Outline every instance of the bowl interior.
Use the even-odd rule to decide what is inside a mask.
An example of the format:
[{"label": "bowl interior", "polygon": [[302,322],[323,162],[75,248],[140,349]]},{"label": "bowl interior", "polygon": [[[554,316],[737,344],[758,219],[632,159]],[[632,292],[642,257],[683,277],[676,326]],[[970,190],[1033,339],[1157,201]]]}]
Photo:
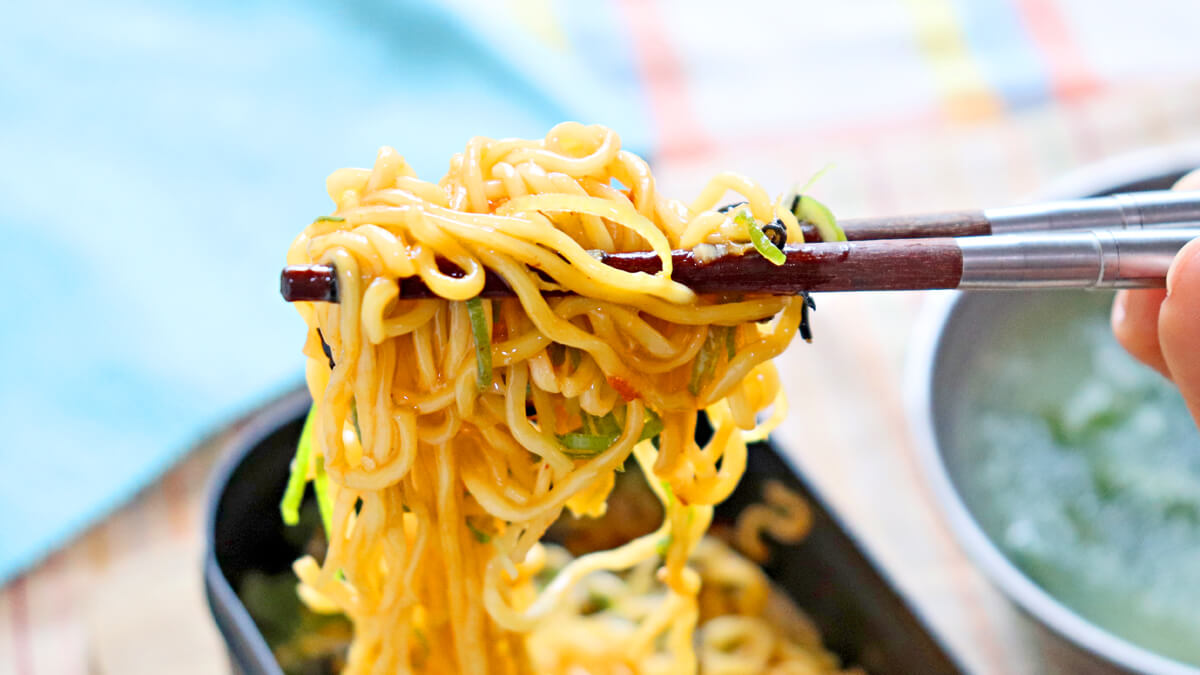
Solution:
[{"label": "bowl interior", "polygon": [[[933,442],[937,449],[935,477],[944,469],[950,518],[967,550],[1011,599],[1061,636],[1135,671],[1200,673],[1135,645],[1184,661],[1200,663],[1194,621],[1165,618],[1174,593],[1159,580],[1179,571],[1158,553],[1171,550],[1166,539],[1200,536],[1200,494],[1175,504],[1149,504],[1182,517],[1153,530],[1148,506],[1153,490],[1189,489],[1184,476],[1200,476],[1200,452],[1190,457],[1200,440],[1177,393],[1121,350],[1107,327],[1112,293],[1042,291],[1011,293],[964,293],[947,303],[924,385]],[[1096,191],[1104,193],[1168,188],[1181,174],[1173,172]],[[1137,449],[1141,461],[1128,462],[1128,453],[1113,448]]]},{"label": "bowl interior", "polygon": [[[862,665],[875,675],[894,673],[953,673],[961,671],[813,490],[767,442],[752,446],[745,475],[733,495],[716,510],[714,528],[734,522],[738,513],[749,504],[761,502],[765,483],[776,480],[807,499],[815,520],[809,536],[794,545],[772,545],[771,556],[763,571],[817,623],[826,646],[848,663]],[[279,518],[278,504],[306,405],[296,400],[288,408],[266,413],[269,419],[235,443],[229,464],[215,485],[210,514],[211,540],[206,583],[216,619],[238,666],[247,674],[281,672],[271,658],[271,627],[246,607],[237,595],[247,578],[285,571],[300,552],[305,536],[286,531]]]}]

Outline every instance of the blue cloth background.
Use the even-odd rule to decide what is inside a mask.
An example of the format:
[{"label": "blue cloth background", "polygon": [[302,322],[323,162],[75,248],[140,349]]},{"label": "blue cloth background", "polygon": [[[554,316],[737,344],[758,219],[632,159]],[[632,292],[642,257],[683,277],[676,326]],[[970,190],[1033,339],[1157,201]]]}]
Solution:
[{"label": "blue cloth background", "polygon": [[[300,379],[302,323],[277,296],[277,276],[287,245],[298,230],[331,207],[323,189],[325,174],[342,165],[369,166],[379,145],[395,145],[426,178],[436,179],[471,135],[537,137],[560,120],[602,121],[623,131],[627,147],[644,148],[646,111],[619,42],[599,57],[547,52],[495,9],[457,9],[419,2],[195,2],[179,4],[118,0],[104,3],[42,2],[9,6],[0,33],[0,227],[7,273],[0,346],[5,362],[0,381],[0,582],[32,563],[152,480],[204,433]],[[612,17],[594,8],[573,10],[578,41],[596,40]]]}]

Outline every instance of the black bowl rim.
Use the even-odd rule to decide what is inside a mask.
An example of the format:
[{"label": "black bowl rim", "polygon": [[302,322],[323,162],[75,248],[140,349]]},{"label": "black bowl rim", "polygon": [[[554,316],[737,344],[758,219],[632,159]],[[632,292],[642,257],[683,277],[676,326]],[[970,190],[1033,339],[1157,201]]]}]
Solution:
[{"label": "black bowl rim", "polygon": [[222,495],[234,472],[251,451],[281,426],[294,419],[310,407],[311,398],[306,388],[300,387],[261,407],[249,416],[244,427],[235,432],[223,445],[229,450],[212,476],[207,491],[209,497],[204,521],[206,544],[204,563],[204,577],[206,598],[217,625],[236,661],[254,663],[260,672],[283,675],[272,652],[252,618],[227,580],[218,563],[213,539]]}]

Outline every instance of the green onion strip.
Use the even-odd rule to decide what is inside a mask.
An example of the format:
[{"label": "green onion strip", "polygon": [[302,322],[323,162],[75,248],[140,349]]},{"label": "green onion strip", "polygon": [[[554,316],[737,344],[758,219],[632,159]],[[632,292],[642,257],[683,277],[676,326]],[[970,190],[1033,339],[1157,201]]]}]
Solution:
[{"label": "green onion strip", "polygon": [[332,536],[332,514],[333,506],[329,486],[329,477],[325,470],[323,456],[316,456],[315,461],[315,474],[313,483],[321,519],[327,538]]},{"label": "green onion strip", "polygon": [[798,220],[811,222],[817,229],[823,241],[828,242],[847,241],[847,237],[841,227],[837,224],[836,219],[830,210],[822,203],[807,195],[801,195],[794,214]]},{"label": "green onion strip", "polygon": [[[565,454],[574,459],[584,459],[592,457],[608,449],[617,439],[623,431],[612,412],[602,417],[597,417],[582,412],[583,424],[580,431],[558,435],[559,442],[564,446]],[[646,409],[646,418],[639,441],[650,439],[660,434],[663,428],[661,418],[650,409]]]},{"label": "green onion strip", "polygon": [[299,522],[299,509],[308,480],[308,472],[312,453],[314,420],[316,416],[317,408],[314,402],[305,420],[295,453],[290,466],[289,479],[280,506],[282,518],[285,524],[289,526],[296,526]]},{"label": "green onion strip", "polygon": [[786,261],[786,256],[783,251],[772,243],[752,216],[745,211],[741,211],[735,217],[735,222],[745,227],[755,249],[766,259],[775,265],[783,265]]},{"label": "green onion strip", "polygon": [[481,390],[492,385],[493,374],[491,344],[486,313],[485,313],[481,298],[475,297],[466,301],[474,339],[477,359],[477,381]]}]

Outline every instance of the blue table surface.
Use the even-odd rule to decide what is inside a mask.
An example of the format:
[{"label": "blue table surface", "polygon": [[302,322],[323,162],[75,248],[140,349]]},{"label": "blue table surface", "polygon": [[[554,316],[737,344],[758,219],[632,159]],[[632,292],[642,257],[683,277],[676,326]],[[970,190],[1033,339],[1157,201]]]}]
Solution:
[{"label": "blue table surface", "polygon": [[[622,131],[627,146],[639,151],[648,143],[646,107],[620,44],[606,58],[548,51],[495,9],[464,11],[424,2],[257,2],[157,3],[146,0],[118,0],[107,3],[23,3],[7,9],[0,42],[0,236],[5,244],[9,291],[4,294],[0,352],[7,360],[0,384],[0,423],[6,431],[0,457],[0,583],[25,568],[153,480],[207,431],[300,380],[303,324],[277,294],[278,271],[290,240],[314,216],[330,211],[323,178],[337,166],[369,166],[379,145],[392,144],[429,180],[441,176],[450,157],[473,135],[539,137],[558,120],[602,121]],[[577,43],[596,39],[613,20],[602,7],[574,9]]]}]

